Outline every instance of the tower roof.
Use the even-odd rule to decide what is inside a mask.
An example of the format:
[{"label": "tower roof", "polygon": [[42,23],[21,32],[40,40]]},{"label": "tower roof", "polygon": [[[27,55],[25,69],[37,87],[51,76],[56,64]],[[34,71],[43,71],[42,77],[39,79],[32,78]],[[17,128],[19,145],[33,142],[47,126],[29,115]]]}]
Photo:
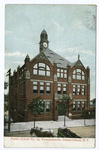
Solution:
[{"label": "tower roof", "polygon": [[40,33],[42,34],[46,34],[48,33],[44,30]]}]

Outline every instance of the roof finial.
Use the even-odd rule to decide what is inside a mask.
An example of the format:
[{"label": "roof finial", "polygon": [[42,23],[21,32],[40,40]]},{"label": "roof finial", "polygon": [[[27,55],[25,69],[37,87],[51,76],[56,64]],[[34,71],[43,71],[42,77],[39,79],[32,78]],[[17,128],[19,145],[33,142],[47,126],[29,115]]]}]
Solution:
[{"label": "roof finial", "polygon": [[45,23],[43,26],[43,27],[45,31]]},{"label": "roof finial", "polygon": [[80,55],[78,53],[78,60],[80,60]]}]

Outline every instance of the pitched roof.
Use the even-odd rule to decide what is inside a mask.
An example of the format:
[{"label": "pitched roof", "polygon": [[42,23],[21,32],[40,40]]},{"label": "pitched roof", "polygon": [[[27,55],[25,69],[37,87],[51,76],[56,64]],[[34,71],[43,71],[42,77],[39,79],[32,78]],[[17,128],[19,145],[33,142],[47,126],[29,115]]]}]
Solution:
[{"label": "pitched roof", "polygon": [[48,33],[44,30],[40,33],[42,34],[46,34]]},{"label": "pitched roof", "polygon": [[67,68],[67,65],[70,64],[71,66],[72,67],[77,64],[78,60],[76,62],[72,63],[63,57],[54,52],[48,48],[44,51],[43,51],[32,59],[31,61],[35,59],[40,59],[49,60],[53,66],[54,61],[56,64],[57,62],[57,67],[63,68]]},{"label": "pitched roof", "polygon": [[54,62],[57,63],[57,67],[66,68],[67,68],[67,66],[68,62],[71,66],[71,62],[70,62],[66,59],[54,52],[48,48],[49,49],[47,49],[44,51],[43,52],[51,63],[53,65]]}]

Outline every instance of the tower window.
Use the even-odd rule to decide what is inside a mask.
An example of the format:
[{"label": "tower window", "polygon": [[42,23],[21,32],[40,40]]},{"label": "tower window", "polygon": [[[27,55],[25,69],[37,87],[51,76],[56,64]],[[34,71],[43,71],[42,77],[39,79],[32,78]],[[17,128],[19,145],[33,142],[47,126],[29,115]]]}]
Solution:
[{"label": "tower window", "polygon": [[44,34],[42,34],[41,37],[41,39],[44,39]]},{"label": "tower window", "polygon": [[45,34],[45,39],[47,39],[47,34]]}]

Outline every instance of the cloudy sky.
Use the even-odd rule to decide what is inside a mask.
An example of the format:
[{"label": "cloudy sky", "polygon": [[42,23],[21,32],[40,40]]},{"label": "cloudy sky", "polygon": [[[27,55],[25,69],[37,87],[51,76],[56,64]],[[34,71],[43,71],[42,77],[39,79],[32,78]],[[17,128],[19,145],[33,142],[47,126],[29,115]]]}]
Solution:
[{"label": "cloudy sky", "polygon": [[[11,68],[12,72],[17,69],[17,66],[20,65],[20,66],[24,64],[24,60],[27,54],[29,54],[30,58],[31,59],[39,53],[39,48],[40,34],[44,27],[48,34],[48,38],[50,42],[49,44],[49,48],[60,55],[64,57],[71,62],[75,62],[78,58],[78,54],[80,54],[80,59],[85,67],[89,66],[90,68],[91,82],[91,99],[95,97],[95,74],[96,76],[95,67],[95,63],[96,43],[95,39],[96,29],[96,8],[95,6],[87,5],[26,5],[22,4],[24,5],[6,5],[5,10],[5,71],[4,69],[5,76],[8,69]],[[7,81],[7,77],[5,77],[5,81]]]}]

